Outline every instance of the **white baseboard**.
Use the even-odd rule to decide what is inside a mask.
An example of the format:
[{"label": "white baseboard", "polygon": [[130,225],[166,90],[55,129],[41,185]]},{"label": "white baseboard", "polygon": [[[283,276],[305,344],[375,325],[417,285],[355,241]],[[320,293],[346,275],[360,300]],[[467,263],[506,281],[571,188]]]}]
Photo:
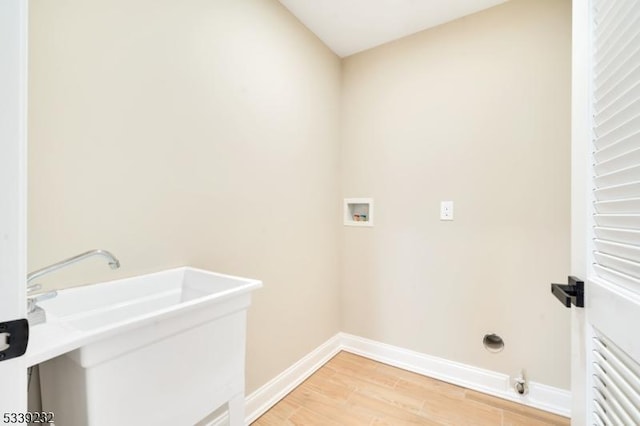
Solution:
[{"label": "white baseboard", "polygon": [[[341,336],[340,333],[331,338],[261,387],[246,397],[246,424],[248,425],[253,422],[325,364],[341,350],[340,340]],[[225,412],[207,424],[206,426],[217,426],[228,425],[228,413]]]},{"label": "white baseboard", "polygon": [[390,365],[450,383],[539,409],[561,415],[569,417],[571,413],[571,391],[557,388],[535,382],[528,382],[529,392],[524,396],[519,395],[512,387],[508,375],[436,357],[344,333],[339,333],[341,344],[341,349],[359,355]]},{"label": "white baseboard", "polygon": [[[246,424],[250,424],[258,418],[339,352],[343,350],[400,368],[487,394],[553,413],[569,417],[571,409],[571,395],[569,391],[534,382],[529,382],[529,393],[524,396],[517,394],[510,384],[510,379],[508,375],[436,357],[344,333],[339,333],[330,339],[270,381],[246,397]],[[207,424],[210,426],[217,426],[228,424],[228,417],[226,413]]]},{"label": "white baseboard", "polygon": [[340,343],[340,334],[337,334],[263,386],[252,393],[246,399],[247,424],[249,424],[258,418],[285,396],[294,389],[337,354],[341,350]]}]

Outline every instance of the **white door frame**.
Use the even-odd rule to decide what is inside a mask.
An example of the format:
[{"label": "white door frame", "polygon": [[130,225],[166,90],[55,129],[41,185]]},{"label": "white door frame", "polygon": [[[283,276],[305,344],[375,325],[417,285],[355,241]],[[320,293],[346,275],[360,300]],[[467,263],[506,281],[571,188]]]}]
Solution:
[{"label": "white door frame", "polygon": [[[0,7],[0,322],[26,318],[26,229],[27,215],[26,204],[27,194],[26,175],[27,119],[27,48],[28,0],[0,0]],[[25,356],[0,362],[0,424],[4,424],[4,413],[24,413],[27,409],[27,380]]]},{"label": "white door frame", "polygon": [[[590,255],[589,234],[590,236],[589,220],[591,196],[590,191],[591,168],[590,161],[590,150],[592,126],[591,113],[591,33],[592,29],[591,20],[590,0],[573,0],[572,7],[572,128],[571,219],[571,273],[585,281],[589,274],[588,266]],[[572,400],[572,425],[586,425],[588,416],[589,385],[587,376],[588,328],[585,309],[572,308],[571,382]]]}]

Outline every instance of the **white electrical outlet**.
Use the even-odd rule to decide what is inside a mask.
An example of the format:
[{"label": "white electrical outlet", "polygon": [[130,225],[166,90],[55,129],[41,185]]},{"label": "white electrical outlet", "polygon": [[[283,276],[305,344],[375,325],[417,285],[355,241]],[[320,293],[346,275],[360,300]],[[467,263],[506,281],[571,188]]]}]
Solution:
[{"label": "white electrical outlet", "polygon": [[453,219],[453,201],[443,201],[441,202],[440,211],[440,220],[447,220],[452,221]]}]

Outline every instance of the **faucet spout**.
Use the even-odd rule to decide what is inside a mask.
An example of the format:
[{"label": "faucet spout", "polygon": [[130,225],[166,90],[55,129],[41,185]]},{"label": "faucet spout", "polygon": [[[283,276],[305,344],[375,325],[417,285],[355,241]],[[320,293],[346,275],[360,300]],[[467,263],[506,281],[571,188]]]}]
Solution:
[{"label": "faucet spout", "polygon": [[106,250],[99,249],[95,249],[80,254],[61,261],[37,270],[32,272],[27,275],[27,281],[28,283],[42,276],[53,272],[93,256],[101,256],[106,258],[111,269],[118,269],[120,266],[120,262],[113,254]]},{"label": "faucet spout", "polygon": [[95,249],[80,254],[50,265],[32,272],[27,275],[27,292],[28,296],[27,301],[27,316],[30,324],[34,325],[46,322],[46,314],[44,310],[37,305],[38,302],[56,297],[58,291],[52,291],[45,293],[31,296],[33,293],[41,289],[40,284],[28,284],[32,281],[42,276],[53,272],[93,256],[101,256],[106,258],[110,267],[114,269],[120,268],[120,262],[113,254],[108,251],[100,249]]}]

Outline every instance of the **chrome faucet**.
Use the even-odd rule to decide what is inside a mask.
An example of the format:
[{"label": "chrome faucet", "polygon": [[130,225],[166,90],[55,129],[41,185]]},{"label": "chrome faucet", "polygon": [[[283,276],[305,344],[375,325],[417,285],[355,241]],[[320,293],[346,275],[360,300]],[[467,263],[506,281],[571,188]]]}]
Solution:
[{"label": "chrome faucet", "polygon": [[94,249],[61,261],[40,269],[32,272],[27,275],[27,283],[28,283],[42,276],[50,273],[93,256],[99,255],[108,258],[108,265],[113,269],[118,269],[120,266],[120,262],[113,254],[108,251],[100,249]]},{"label": "chrome faucet", "polygon": [[[50,265],[32,272],[27,275],[27,295],[39,290],[43,287],[39,284],[30,284],[30,282],[40,277],[71,265],[93,256],[102,256],[106,258],[111,269],[118,269],[120,266],[120,262],[113,254],[108,251],[100,249],[95,249],[80,254]],[[33,296],[27,298],[27,309],[29,322],[33,325],[46,321],[44,310],[37,306],[37,302],[53,298],[57,296],[57,291],[52,291]]]}]

